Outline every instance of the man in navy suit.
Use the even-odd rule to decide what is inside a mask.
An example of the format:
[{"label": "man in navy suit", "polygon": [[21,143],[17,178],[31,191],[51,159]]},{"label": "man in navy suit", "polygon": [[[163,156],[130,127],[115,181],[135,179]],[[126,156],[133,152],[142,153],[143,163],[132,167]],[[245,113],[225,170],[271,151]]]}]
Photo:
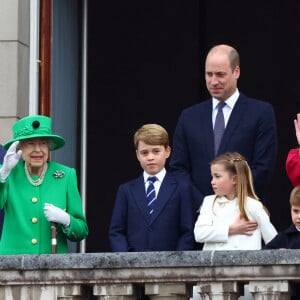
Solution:
[{"label": "man in navy suit", "polygon": [[[194,245],[194,237],[193,233],[195,216],[192,205],[191,190],[191,184],[182,180],[178,180],[176,176],[167,172],[165,168],[165,164],[170,154],[171,150],[169,142],[168,134],[164,128],[156,124],[146,124],[137,130],[134,136],[134,142],[136,150],[136,156],[143,170],[143,174],[137,178],[121,185],[118,190],[110,226],[109,231],[109,236],[112,252],[163,251],[192,250]],[[148,178],[155,176],[154,189],[153,210],[147,200],[147,195],[149,183]]]},{"label": "man in navy suit", "polygon": [[[276,123],[273,108],[269,103],[250,98],[239,92],[237,84],[240,74],[240,63],[238,51],[229,45],[217,45],[210,50],[207,56],[205,66],[205,72],[206,86],[212,98],[183,110],[179,118],[173,138],[173,151],[170,161],[171,170],[189,177],[193,184],[196,201],[195,205],[199,208],[204,196],[213,194],[211,184],[210,163],[216,155],[227,152],[238,152],[246,158],[252,170],[256,192],[262,201],[267,184],[274,170],[277,152],[277,134]],[[214,133],[214,128],[219,102],[224,102],[223,112],[225,125],[225,129],[219,147],[215,150]]]}]

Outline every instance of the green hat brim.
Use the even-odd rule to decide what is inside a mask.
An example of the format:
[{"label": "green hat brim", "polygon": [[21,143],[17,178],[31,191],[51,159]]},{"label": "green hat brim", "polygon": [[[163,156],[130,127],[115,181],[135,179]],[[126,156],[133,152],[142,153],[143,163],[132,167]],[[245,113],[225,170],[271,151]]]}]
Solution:
[{"label": "green hat brim", "polygon": [[63,137],[57,135],[49,134],[31,134],[31,135],[20,137],[16,139],[13,139],[5,143],[3,147],[7,150],[10,146],[10,145],[16,141],[27,140],[25,139],[42,138],[49,138],[52,142],[49,148],[51,151],[56,150],[64,146],[65,145],[65,141]]}]

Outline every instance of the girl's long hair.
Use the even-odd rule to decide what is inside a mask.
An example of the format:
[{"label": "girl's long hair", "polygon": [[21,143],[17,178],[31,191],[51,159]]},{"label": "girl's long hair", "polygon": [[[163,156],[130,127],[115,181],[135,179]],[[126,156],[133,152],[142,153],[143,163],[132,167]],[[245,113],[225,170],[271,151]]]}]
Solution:
[{"label": "girl's long hair", "polygon": [[236,152],[227,152],[216,157],[211,163],[211,165],[219,164],[224,166],[225,171],[232,175],[237,175],[236,193],[238,201],[238,204],[240,212],[240,216],[248,221],[249,219],[247,215],[245,207],[246,205],[247,197],[250,197],[256,200],[260,200],[259,199],[255,192],[253,182],[253,178],[251,170],[245,158],[240,154]]}]

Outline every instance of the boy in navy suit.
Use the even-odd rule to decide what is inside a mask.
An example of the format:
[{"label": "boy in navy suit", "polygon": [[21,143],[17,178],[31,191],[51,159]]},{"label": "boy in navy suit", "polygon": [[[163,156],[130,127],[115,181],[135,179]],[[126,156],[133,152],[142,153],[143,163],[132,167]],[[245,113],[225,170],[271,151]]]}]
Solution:
[{"label": "boy in navy suit", "polygon": [[[118,190],[110,226],[109,231],[110,244],[113,252],[146,251],[161,251],[192,250],[194,245],[193,229],[195,217],[192,205],[191,191],[189,182],[179,180],[174,175],[167,172],[165,168],[166,160],[169,158],[171,151],[168,134],[164,128],[156,124],[146,124],[137,130],[134,136],[134,143],[136,150],[136,155],[141,166],[144,171],[139,177],[121,185]],[[150,184],[147,178],[156,176],[154,184],[154,190],[148,193],[152,195],[152,204],[148,205],[146,193]]]},{"label": "boy in navy suit", "polygon": [[[283,231],[278,233],[272,240],[263,247],[264,251],[266,249],[300,249],[300,186],[296,186],[292,191],[290,196],[291,216],[293,224],[289,227]],[[300,299],[300,283],[291,283],[293,293],[291,299]]]},{"label": "boy in navy suit", "polygon": [[263,249],[300,249],[300,186],[296,186],[292,191],[290,197],[291,216],[293,224],[289,227],[283,231],[278,233],[270,242],[265,245]]}]

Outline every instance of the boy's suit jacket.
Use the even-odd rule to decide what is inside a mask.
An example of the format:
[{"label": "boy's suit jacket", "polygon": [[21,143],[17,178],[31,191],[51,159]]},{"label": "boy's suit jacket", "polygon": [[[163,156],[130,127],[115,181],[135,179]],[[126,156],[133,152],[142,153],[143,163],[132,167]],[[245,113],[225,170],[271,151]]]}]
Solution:
[{"label": "boy's suit jacket", "polygon": [[144,179],[142,176],[120,186],[117,195],[109,231],[109,235],[111,246],[113,252],[136,251],[162,251],[185,250],[192,250],[194,243],[193,231],[195,215],[193,211],[190,186],[187,182],[177,180],[175,176],[167,172],[158,193],[152,218],[150,218],[148,211]]},{"label": "boy's suit jacket", "polygon": [[296,228],[294,224],[291,225],[291,226],[284,230],[280,232],[268,243],[262,248],[265,249],[278,249],[282,248],[287,249],[300,249],[300,233]]},{"label": "boy's suit jacket", "polygon": [[[272,173],[275,165],[277,150],[277,134],[275,118],[273,108],[269,103],[250,98],[240,93],[240,95],[231,114],[219,147],[218,154],[229,152],[238,152],[246,158],[252,170],[256,192],[262,197],[266,184]],[[173,139],[173,148],[170,163],[171,170],[180,173],[190,176],[195,188],[198,201],[197,206],[201,205],[204,196],[213,194],[211,185],[210,162],[215,158],[214,143],[214,137],[212,119],[212,98],[186,109],[182,112],[177,125]]]}]

